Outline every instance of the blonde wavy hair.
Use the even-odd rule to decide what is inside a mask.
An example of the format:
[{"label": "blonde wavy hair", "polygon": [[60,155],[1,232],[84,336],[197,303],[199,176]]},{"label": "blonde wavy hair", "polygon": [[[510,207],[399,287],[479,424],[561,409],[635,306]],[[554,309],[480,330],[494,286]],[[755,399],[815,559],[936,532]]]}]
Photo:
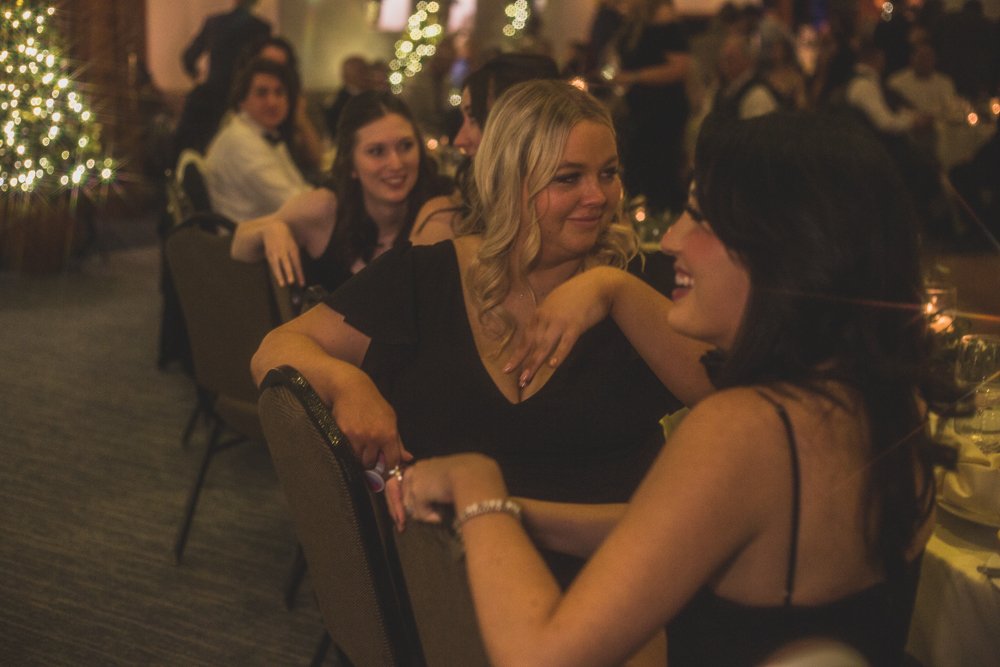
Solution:
[{"label": "blonde wavy hair", "polygon": [[[582,121],[597,122],[614,131],[611,117],[606,107],[597,99],[567,83],[553,80],[538,80],[518,84],[505,92],[490,111],[489,121],[474,159],[474,187],[470,193],[469,212],[457,226],[456,235],[480,235],[482,240],[478,253],[467,272],[466,279],[479,318],[485,328],[500,339],[499,354],[510,341],[516,330],[516,323],[502,305],[516,279],[525,279],[541,252],[541,234],[534,202],[556,175],[571,129]],[[624,223],[620,200],[614,216],[583,260],[582,270],[603,264],[623,268],[638,251],[638,241],[633,226]],[[521,226],[526,226],[525,241],[517,257],[512,257]],[[529,220],[521,220],[524,207],[529,211]]]}]

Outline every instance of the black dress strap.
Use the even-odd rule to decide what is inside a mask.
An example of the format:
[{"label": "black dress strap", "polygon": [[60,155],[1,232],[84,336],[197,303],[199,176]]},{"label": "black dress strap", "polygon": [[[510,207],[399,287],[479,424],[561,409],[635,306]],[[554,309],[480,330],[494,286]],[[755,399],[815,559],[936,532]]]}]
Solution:
[{"label": "black dress strap", "polygon": [[792,473],[791,532],[789,551],[788,568],[786,578],[786,587],[784,599],[784,605],[789,607],[794,587],[794,582],[797,559],[797,552],[800,512],[800,492],[801,486],[797,444],[792,424],[785,408],[773,398],[762,391],[757,392],[774,407],[785,428],[789,445]]}]

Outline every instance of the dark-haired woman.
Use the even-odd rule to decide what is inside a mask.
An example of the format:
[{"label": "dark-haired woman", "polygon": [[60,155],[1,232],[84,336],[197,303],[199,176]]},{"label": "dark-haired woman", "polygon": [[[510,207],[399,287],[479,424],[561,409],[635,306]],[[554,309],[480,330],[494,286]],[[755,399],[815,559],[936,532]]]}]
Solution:
[{"label": "dark-haired woman", "polygon": [[[606,665],[619,663],[656,630],[666,625],[670,667],[690,665],[756,665],[783,646],[816,636],[848,645],[874,665],[900,664],[911,607],[915,564],[928,535],[933,499],[931,448],[922,424],[924,325],[918,314],[920,280],[911,210],[889,156],[866,134],[833,119],[778,113],[738,123],[707,124],[698,144],[694,182],[686,211],[664,237],[662,249],[676,258],[677,284],[672,303],[612,267],[593,268],[556,289],[542,306],[527,369],[558,364],[582,328],[610,313],[646,361],[657,369],[665,356],[661,336],[674,330],[713,345],[710,364],[718,391],[697,404],[676,430],[627,506],[593,507],[522,501],[524,526],[495,463],[478,453],[417,461],[389,489],[395,519],[439,520],[440,503],[455,506],[479,623],[492,661],[500,665]],[[593,556],[564,596],[545,569],[528,535],[544,546]]]},{"label": "dark-haired woman", "polygon": [[274,214],[240,223],[234,236],[230,254],[237,260],[254,261],[266,258],[280,285],[319,285],[331,291],[377,256],[391,247],[407,242],[417,211],[428,198],[450,191],[450,183],[437,175],[435,165],[426,154],[421,137],[405,104],[392,94],[369,91],[358,95],[349,102],[342,114],[336,157],[331,172],[330,185],[290,198]]},{"label": "dark-haired woman", "polygon": [[458,189],[449,196],[434,198],[427,202],[418,214],[410,239],[415,245],[430,244],[455,237],[455,229],[462,216],[468,212],[469,191],[472,187],[471,164],[481,142],[490,109],[503,93],[517,83],[539,79],[555,79],[559,76],[557,63],[550,57],[536,54],[509,53],[496,56],[468,76],[463,83],[460,107],[462,123],[454,139],[454,144],[468,159],[460,166],[456,177]]}]

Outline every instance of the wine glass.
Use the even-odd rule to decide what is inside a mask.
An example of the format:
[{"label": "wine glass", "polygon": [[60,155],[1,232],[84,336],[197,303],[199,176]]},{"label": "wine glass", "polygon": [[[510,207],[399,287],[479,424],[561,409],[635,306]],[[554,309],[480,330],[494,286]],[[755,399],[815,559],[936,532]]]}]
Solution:
[{"label": "wine glass", "polygon": [[972,400],[973,410],[972,415],[955,418],[955,430],[957,434],[968,438],[986,454],[1000,453],[1000,335],[970,334],[962,337],[959,347],[955,370],[955,378],[958,385],[965,390]]}]

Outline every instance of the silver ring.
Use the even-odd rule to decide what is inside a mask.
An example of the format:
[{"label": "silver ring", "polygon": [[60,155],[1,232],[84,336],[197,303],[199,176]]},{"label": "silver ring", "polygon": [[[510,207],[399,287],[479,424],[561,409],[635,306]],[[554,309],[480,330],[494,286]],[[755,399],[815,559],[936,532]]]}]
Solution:
[{"label": "silver ring", "polygon": [[397,465],[390,469],[387,473],[387,477],[394,477],[398,482],[402,483],[403,479],[403,473],[404,469],[401,465]]}]

